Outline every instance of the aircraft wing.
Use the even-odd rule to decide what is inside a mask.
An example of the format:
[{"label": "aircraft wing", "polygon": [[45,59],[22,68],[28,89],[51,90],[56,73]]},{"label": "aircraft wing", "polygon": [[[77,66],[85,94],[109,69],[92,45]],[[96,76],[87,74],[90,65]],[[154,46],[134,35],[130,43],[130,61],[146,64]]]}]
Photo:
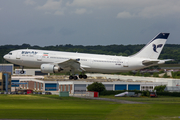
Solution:
[{"label": "aircraft wing", "polygon": [[82,71],[80,72],[85,71],[80,65],[80,62],[77,61],[79,60],[73,59],[69,59],[69,60],[59,63],[57,63],[60,67],[65,68],[70,68],[75,71]]}]

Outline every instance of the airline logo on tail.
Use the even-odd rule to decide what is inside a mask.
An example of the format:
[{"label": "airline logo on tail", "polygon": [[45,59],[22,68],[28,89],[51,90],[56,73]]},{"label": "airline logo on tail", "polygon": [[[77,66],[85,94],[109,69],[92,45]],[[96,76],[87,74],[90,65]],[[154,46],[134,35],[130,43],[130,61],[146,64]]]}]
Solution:
[{"label": "airline logo on tail", "polygon": [[154,44],[152,45],[153,47],[154,52],[158,53],[157,50],[157,48],[161,48],[163,45],[164,44],[160,44],[158,45]]}]

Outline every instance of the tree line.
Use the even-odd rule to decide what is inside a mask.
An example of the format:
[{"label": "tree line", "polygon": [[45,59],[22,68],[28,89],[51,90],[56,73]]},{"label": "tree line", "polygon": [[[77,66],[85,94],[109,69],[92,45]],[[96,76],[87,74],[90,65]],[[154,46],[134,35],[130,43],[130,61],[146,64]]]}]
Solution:
[{"label": "tree line", "polygon": [[[99,54],[110,55],[123,56],[127,56],[132,55],[136,53],[142,49],[145,45],[144,44],[130,45],[115,45],[117,44],[111,45],[105,45],[107,46],[100,45],[96,45],[92,46],[74,45],[68,44],[64,45],[46,46],[42,47],[37,45],[32,46],[28,44],[24,44],[20,45],[4,45],[0,46],[0,62],[2,63],[6,62],[3,60],[3,56],[9,52],[13,50],[22,49],[30,49],[49,50],[61,51],[72,52],[86,53]],[[175,61],[168,62],[165,64],[176,64],[180,63],[180,45],[176,44],[166,44],[163,49],[159,57],[159,59],[174,59]]]}]

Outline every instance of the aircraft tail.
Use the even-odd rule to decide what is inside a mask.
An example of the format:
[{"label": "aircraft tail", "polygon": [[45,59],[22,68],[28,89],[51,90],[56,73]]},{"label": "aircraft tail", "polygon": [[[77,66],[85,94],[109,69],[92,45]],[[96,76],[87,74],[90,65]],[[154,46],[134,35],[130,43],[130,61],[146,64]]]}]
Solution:
[{"label": "aircraft tail", "polygon": [[129,57],[134,57],[147,58],[154,59],[158,59],[159,56],[165,44],[170,33],[160,33],[156,36],[154,37],[156,38],[154,38],[145,46],[137,53]]}]

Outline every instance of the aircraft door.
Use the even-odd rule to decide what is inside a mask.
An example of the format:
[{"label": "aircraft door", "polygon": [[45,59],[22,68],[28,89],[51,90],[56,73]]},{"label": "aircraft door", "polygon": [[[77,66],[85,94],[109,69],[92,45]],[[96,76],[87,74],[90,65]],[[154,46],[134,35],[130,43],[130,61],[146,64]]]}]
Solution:
[{"label": "aircraft door", "polygon": [[18,52],[16,55],[16,59],[20,59],[21,57],[21,52]]},{"label": "aircraft door", "polygon": [[123,60],[123,67],[129,67],[129,58],[127,58]]}]

